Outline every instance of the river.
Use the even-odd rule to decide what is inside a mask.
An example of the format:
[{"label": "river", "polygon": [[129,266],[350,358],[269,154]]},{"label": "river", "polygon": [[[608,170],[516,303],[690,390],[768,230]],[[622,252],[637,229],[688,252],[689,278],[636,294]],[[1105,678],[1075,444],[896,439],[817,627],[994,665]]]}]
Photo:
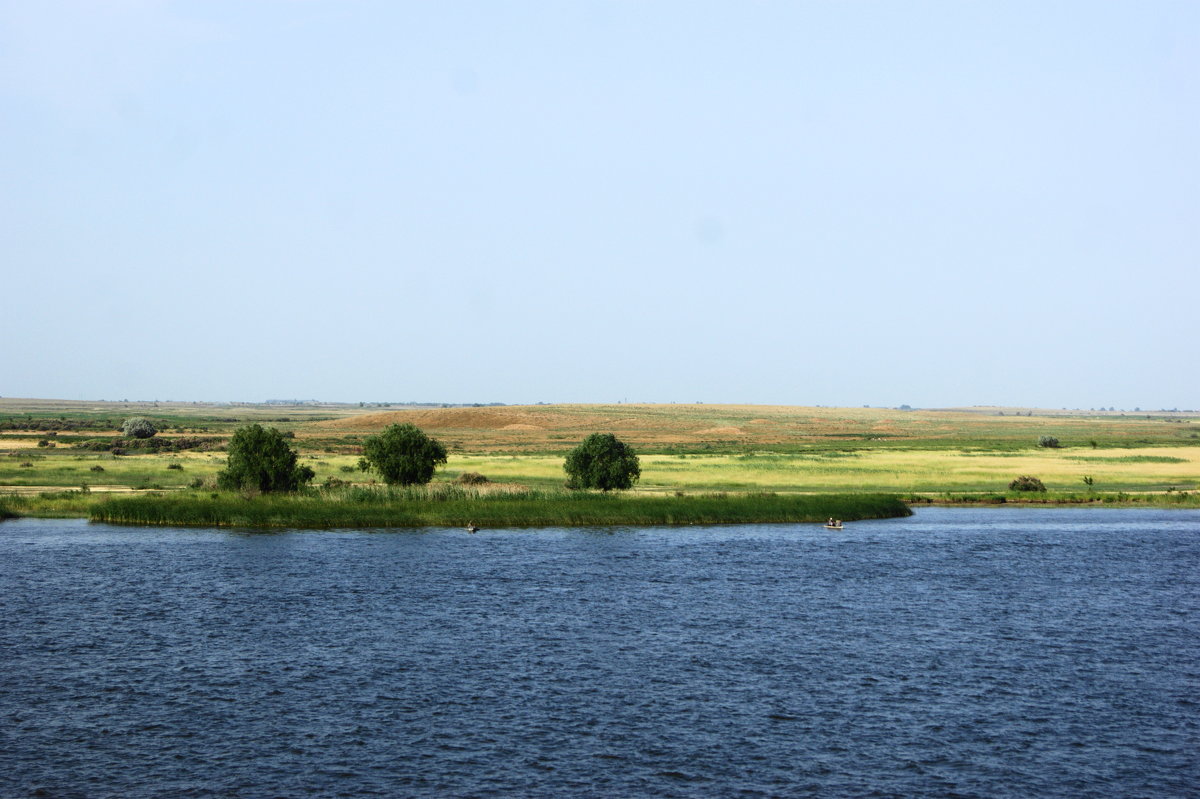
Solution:
[{"label": "river", "polygon": [[0,527],[0,796],[89,797],[450,796],[740,796],[1181,797],[1200,793],[1200,511],[1104,509],[922,508],[912,518],[852,523],[839,532],[812,525],[459,531],[246,531],[115,527],[72,520],[11,520]]}]

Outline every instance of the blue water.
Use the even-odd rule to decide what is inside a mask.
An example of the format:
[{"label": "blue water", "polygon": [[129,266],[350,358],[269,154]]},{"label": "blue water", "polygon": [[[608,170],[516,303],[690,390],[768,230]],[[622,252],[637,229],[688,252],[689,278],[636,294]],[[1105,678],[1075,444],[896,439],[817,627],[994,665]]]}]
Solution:
[{"label": "blue water", "polygon": [[1184,510],[932,509],[908,519],[855,523],[836,533],[815,525],[483,531],[474,536],[458,530],[247,533],[214,530],[125,528],[72,521],[16,520],[0,525],[0,796],[97,797],[189,796],[746,796],[1181,797],[1200,793],[1200,514]]}]

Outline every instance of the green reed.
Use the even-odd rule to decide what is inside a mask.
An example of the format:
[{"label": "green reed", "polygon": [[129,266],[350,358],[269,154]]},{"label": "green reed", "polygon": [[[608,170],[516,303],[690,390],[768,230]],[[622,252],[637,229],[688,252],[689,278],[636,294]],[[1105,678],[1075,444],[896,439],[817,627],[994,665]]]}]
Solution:
[{"label": "green reed", "polygon": [[497,492],[475,491],[468,487],[438,486],[434,488],[399,489],[353,488],[282,495],[243,496],[238,494],[193,492],[109,498],[95,504],[90,511],[91,520],[132,524],[316,528],[462,526],[472,522],[484,528],[598,525],[667,525],[745,523],[820,522],[832,517],[849,521],[910,515],[911,511],[899,498],[887,495],[786,495],[770,493],[656,496],[555,491]]}]

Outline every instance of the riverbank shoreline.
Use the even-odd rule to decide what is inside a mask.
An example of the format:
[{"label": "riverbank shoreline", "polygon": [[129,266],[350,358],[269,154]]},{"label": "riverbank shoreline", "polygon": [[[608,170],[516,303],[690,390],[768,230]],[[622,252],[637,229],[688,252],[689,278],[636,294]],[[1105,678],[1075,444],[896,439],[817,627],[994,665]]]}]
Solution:
[{"label": "riverbank shoreline", "polygon": [[911,494],[902,496],[903,500],[911,506],[977,507],[984,506],[1039,507],[1100,507],[1123,508],[1137,507],[1175,509],[1200,508],[1200,492],[1178,491],[1172,492],[1137,493],[1127,492],[1100,492],[1085,494],[1056,494],[1052,493],[1029,495],[1017,493]]},{"label": "riverbank shoreline", "polygon": [[186,491],[109,494],[77,490],[41,493],[36,495],[0,494],[0,518],[85,518],[93,521],[140,525],[328,529],[340,527],[415,527],[438,526],[520,527],[805,523],[823,522],[832,517],[848,521],[909,516],[915,507],[1048,507],[1200,509],[1200,492],[1041,494],[1030,496],[1019,494],[785,494],[765,492],[682,494],[616,494],[540,491],[501,493],[440,486],[408,489],[355,488],[333,491],[316,489],[289,495],[248,495]]}]

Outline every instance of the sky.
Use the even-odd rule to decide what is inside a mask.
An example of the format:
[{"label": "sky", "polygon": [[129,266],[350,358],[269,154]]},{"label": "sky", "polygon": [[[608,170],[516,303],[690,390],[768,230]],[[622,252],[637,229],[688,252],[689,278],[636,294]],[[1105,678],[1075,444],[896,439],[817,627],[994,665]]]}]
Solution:
[{"label": "sky", "polygon": [[505,402],[685,402],[860,406],[1200,407],[1200,4],[1193,2],[801,2],[622,1],[400,2],[392,0],[0,1],[0,396],[87,399]]}]

